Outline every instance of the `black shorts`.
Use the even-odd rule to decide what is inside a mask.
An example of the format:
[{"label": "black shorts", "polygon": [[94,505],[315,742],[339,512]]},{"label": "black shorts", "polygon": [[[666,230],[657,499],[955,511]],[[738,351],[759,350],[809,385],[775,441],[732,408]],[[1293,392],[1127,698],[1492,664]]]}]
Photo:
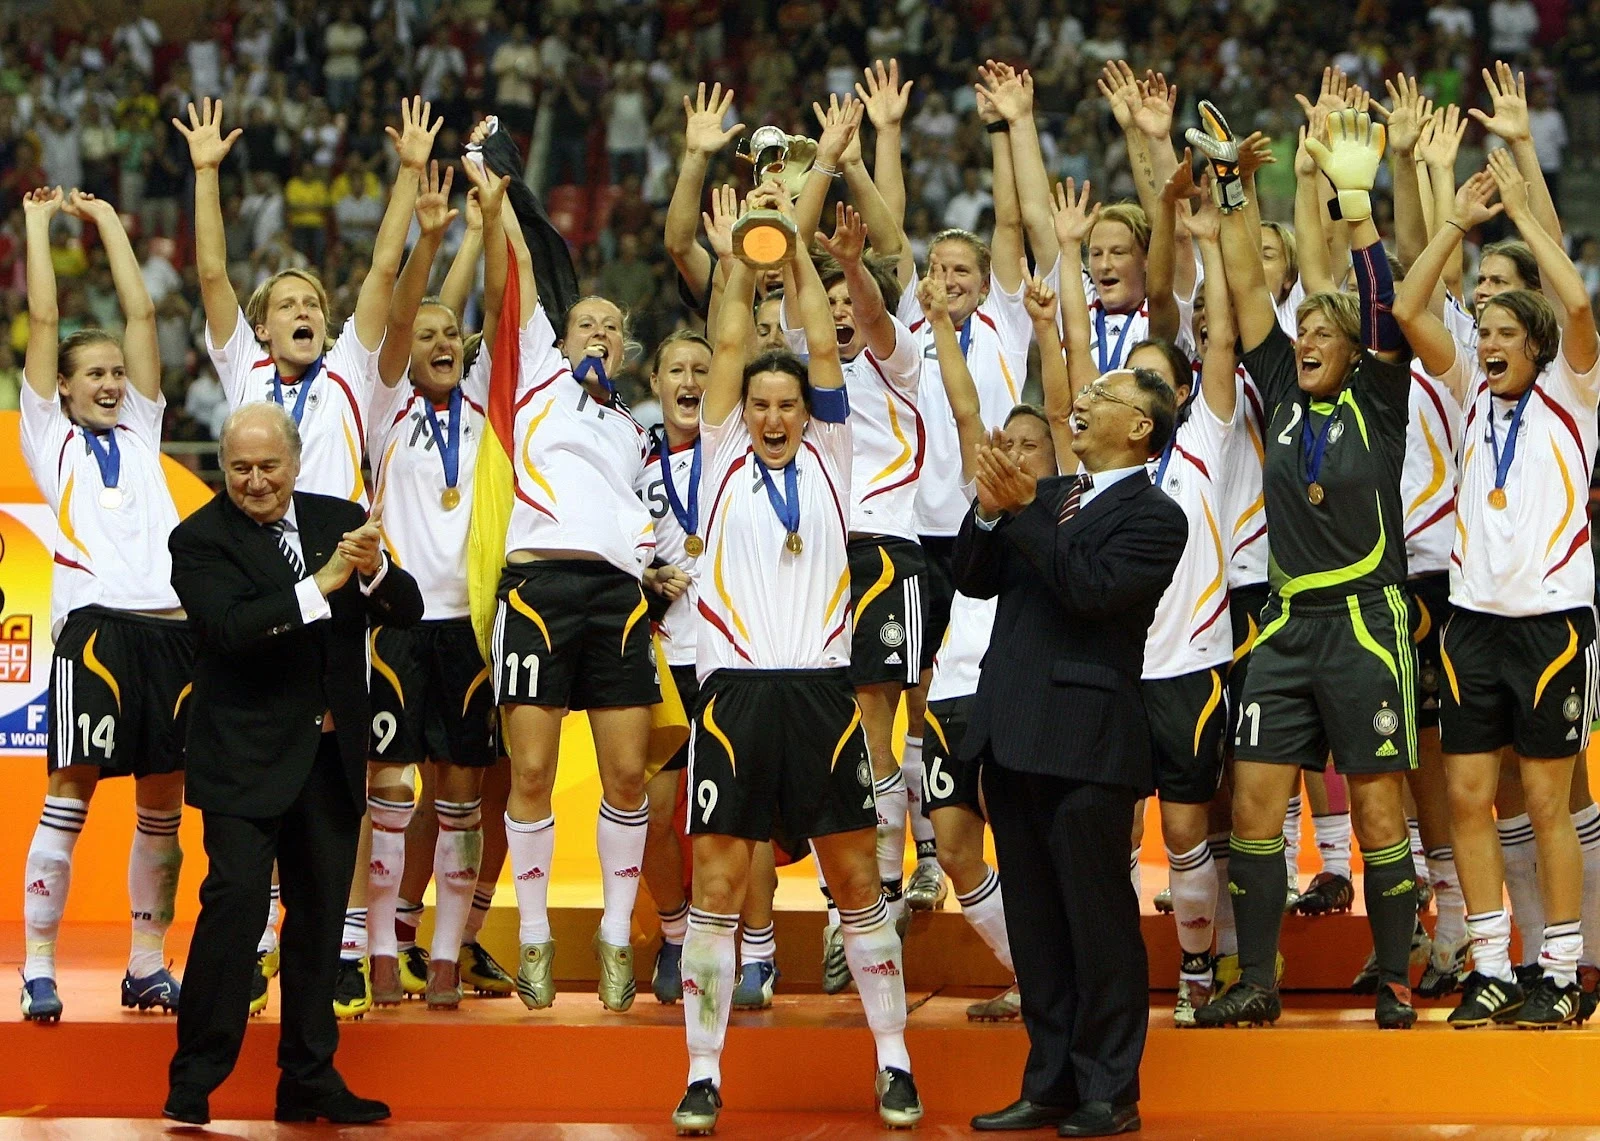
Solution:
[{"label": "black shorts", "polygon": [[387,763],[408,764],[431,760],[478,768],[492,766],[498,757],[493,744],[493,694],[488,669],[481,657],[470,618],[425,621],[412,628],[378,627],[372,633],[371,707],[372,711],[371,757]]},{"label": "black shorts", "polygon": [[[1260,631],[1260,616],[1269,595],[1269,588],[1266,582],[1230,589],[1230,617],[1232,629],[1233,659],[1228,672],[1228,689],[1229,707],[1236,721],[1239,714],[1250,661],[1250,655]],[[1225,747],[1231,752],[1232,736],[1230,732]]]},{"label": "black shorts", "polygon": [[950,619],[951,608],[955,592],[952,567],[955,538],[920,536],[919,541],[924,557],[924,576],[922,591],[924,620],[922,634],[921,669],[925,671],[932,669],[935,656],[943,641]]},{"label": "black shorts", "polygon": [[849,674],[852,685],[859,686],[896,682],[911,688],[919,682],[922,665],[923,602],[921,589],[924,566],[923,550],[914,542],[892,537],[850,539],[848,549],[854,628]]},{"label": "black shorts", "polygon": [[1439,572],[1408,579],[1407,588],[1412,607],[1412,638],[1417,664],[1417,723],[1420,728],[1437,727],[1440,722],[1442,667],[1440,655],[1440,636],[1454,609],[1449,599],[1449,572]]},{"label": "black shorts", "polygon": [[[692,665],[671,665],[669,669],[679,694],[683,709],[692,721],[697,709],[699,689],[696,667]],[[689,755],[689,744],[687,740],[662,767],[660,771],[680,771],[687,767]]]},{"label": "black shorts", "polygon": [[815,837],[876,828],[877,818],[872,771],[859,711],[846,669],[822,670],[718,670],[705,680],[691,730],[688,787],[689,832],[774,841],[789,853],[803,852],[805,842]]},{"label": "black shorts", "polygon": [[1150,726],[1155,784],[1162,801],[1185,804],[1207,804],[1214,798],[1222,779],[1224,742],[1230,725],[1227,696],[1223,680],[1224,667],[1220,666],[1170,678],[1142,680],[1141,686]]},{"label": "black shorts", "polygon": [[930,703],[926,710],[928,731],[924,733],[922,814],[929,817],[933,810],[950,807],[964,807],[982,816],[979,792],[979,774],[981,766],[978,761],[964,762],[957,757],[964,737],[976,695],[969,695]]},{"label": "black shorts", "polygon": [[1442,695],[1441,744],[1445,754],[1489,753],[1509,744],[1523,757],[1539,759],[1567,758],[1583,752],[1596,709],[1596,685],[1600,655],[1593,612],[1587,608],[1534,617],[1508,618],[1457,608],[1441,637],[1441,656],[1446,682]]},{"label": "black shorts", "polygon": [[88,605],[70,613],[55,644],[48,700],[47,772],[78,764],[99,766],[101,777],[159,775],[183,770],[188,698],[193,677],[194,639],[187,621],[154,617]]},{"label": "black shorts", "polygon": [[633,576],[599,560],[550,560],[504,567],[501,577],[493,638],[495,696],[498,706],[526,704],[575,710],[653,705],[661,698],[646,602],[639,582]]},{"label": "black shorts", "polygon": [[1337,773],[1359,775],[1409,771],[1416,767],[1415,662],[1410,635],[1410,607],[1404,589],[1397,585],[1366,596],[1353,595],[1333,604],[1284,603],[1274,595],[1262,613],[1263,627],[1255,645],[1235,734],[1235,754],[1238,760],[1296,765],[1321,771],[1330,748]]}]

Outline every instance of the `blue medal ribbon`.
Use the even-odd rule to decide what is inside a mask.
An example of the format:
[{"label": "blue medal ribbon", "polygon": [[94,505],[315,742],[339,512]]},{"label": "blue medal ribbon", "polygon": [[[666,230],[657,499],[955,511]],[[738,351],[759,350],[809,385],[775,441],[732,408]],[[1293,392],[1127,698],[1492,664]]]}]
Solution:
[{"label": "blue medal ribbon", "polygon": [[[663,434],[660,444],[658,454],[663,477],[664,491],[674,517],[687,536],[698,535],[699,499],[698,495],[702,472],[702,450],[700,437],[696,437],[693,445],[687,510],[677,494],[671,470],[668,441]],[[769,492],[773,489],[768,481]]]},{"label": "blue medal ribbon", "polygon": [[1489,435],[1496,466],[1494,489],[1503,491],[1516,451],[1520,425],[1526,405],[1535,388],[1531,385],[1518,399],[1510,419],[1507,442],[1502,453],[1495,428],[1494,396],[1490,397],[1489,416]]},{"label": "blue medal ribbon", "polygon": [[1155,486],[1159,488],[1163,487],[1165,474],[1175,450],[1176,431],[1164,447],[1158,467],[1155,480]]},{"label": "blue medal ribbon", "polygon": [[594,376],[607,393],[614,394],[615,390],[605,371],[603,357],[590,356],[586,355],[578,364],[573,371],[573,376],[580,382],[584,382],[589,376]]},{"label": "blue medal ribbon", "polygon": [[104,488],[117,488],[120,477],[120,451],[115,428],[106,434],[110,442],[108,447],[102,444],[98,434],[85,428],[84,437],[88,450],[95,458],[99,468]]},{"label": "blue medal ribbon", "polygon": [[1328,443],[1332,426],[1338,417],[1337,400],[1331,413],[1326,417],[1314,441],[1310,434],[1310,403],[1308,399],[1305,414],[1302,420],[1301,442],[1302,446],[1302,457],[1306,471],[1306,478],[1308,485],[1318,483],[1320,470]]},{"label": "blue medal ribbon", "polygon": [[[297,427],[301,424],[304,411],[313,380],[319,375],[323,365],[324,358],[320,355],[307,369],[296,382],[300,386],[291,415]],[[273,386],[273,399],[281,407],[285,406],[283,394],[283,380],[274,367]]]},{"label": "blue medal ribbon", "polygon": [[1106,350],[1107,339],[1106,311],[1102,302],[1096,309],[1096,323],[1098,367],[1101,375],[1109,372],[1121,362],[1125,341],[1135,315],[1133,313],[1127,314],[1118,336],[1116,344],[1108,358]]},{"label": "blue medal ribbon", "polygon": [[970,315],[961,326],[958,332],[960,350],[964,360],[967,356],[972,338],[972,325],[975,315]]},{"label": "blue medal ribbon", "polygon": [[771,476],[770,470],[765,464],[759,465],[767,493],[774,511],[788,535],[797,535],[800,527],[800,506],[798,494],[796,461],[792,459],[784,468],[785,491],[781,497]]},{"label": "blue medal ribbon", "polygon": [[462,393],[459,385],[451,390],[448,403],[449,417],[448,432],[442,431],[431,400],[423,399],[423,408],[433,438],[439,449],[443,464],[446,488],[455,488],[458,481],[461,432],[461,415]]}]

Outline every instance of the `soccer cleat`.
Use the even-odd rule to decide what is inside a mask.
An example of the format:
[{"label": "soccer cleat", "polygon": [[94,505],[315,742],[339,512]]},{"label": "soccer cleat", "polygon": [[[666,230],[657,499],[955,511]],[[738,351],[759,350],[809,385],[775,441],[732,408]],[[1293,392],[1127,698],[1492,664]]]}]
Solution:
[{"label": "soccer cleat", "polygon": [[1174,1012],[1174,1022],[1177,1027],[1190,1028],[1196,1025],[1196,1012],[1204,1007],[1211,1001],[1214,991],[1212,982],[1184,979],[1180,978]]},{"label": "soccer cleat", "polygon": [[[1213,973],[1215,987],[1213,997],[1220,995],[1239,981],[1242,973],[1239,957],[1236,953],[1216,958]],[[1280,951],[1276,956],[1275,969],[1275,984],[1281,984],[1284,972],[1285,960]]]},{"label": "soccer cleat", "polygon": [[842,993],[851,984],[851,976],[843,945],[842,928],[838,925],[829,924],[824,930],[824,950],[822,974],[822,988],[824,993],[832,995]]},{"label": "soccer cleat", "polygon": [[722,1105],[722,1099],[715,1083],[709,1079],[701,1079],[690,1084],[671,1117],[678,1136],[699,1136],[713,1134]]},{"label": "soccer cleat", "polygon": [[1411,1001],[1411,989],[1402,983],[1385,982],[1378,988],[1375,1010],[1375,1021],[1380,1029],[1409,1029],[1415,1024],[1417,1015]]},{"label": "soccer cleat", "polygon": [[966,1015],[969,1021],[990,1022],[1012,1021],[1020,1017],[1020,989],[1016,983],[993,998],[968,1005]]},{"label": "soccer cleat", "polygon": [[519,968],[515,983],[518,994],[528,1009],[542,1009],[550,1007],[555,999],[556,990],[553,977],[554,940],[536,944],[521,944],[519,955]]},{"label": "soccer cleat", "polygon": [[884,1126],[891,1129],[909,1129],[916,1125],[923,1117],[923,1108],[911,1074],[896,1067],[888,1067],[878,1072],[875,1082],[875,1093],[879,1116]]},{"label": "soccer cleat", "polygon": [[758,1010],[770,1008],[776,983],[781,975],[774,963],[763,961],[753,961],[742,965],[732,1000],[733,1009]]},{"label": "soccer cleat", "polygon": [[357,960],[340,959],[335,988],[333,1005],[336,1018],[360,1020],[371,1008],[373,1002],[369,960],[364,956]]},{"label": "soccer cleat", "polygon": [[25,1021],[51,1023],[58,1022],[64,1009],[54,978],[42,977],[30,980],[24,979],[21,994],[21,1013]]},{"label": "soccer cleat", "polygon": [[938,863],[933,860],[921,860],[917,864],[904,889],[903,896],[908,909],[918,911],[930,911],[942,909],[947,899],[949,891],[949,882]]},{"label": "soccer cleat", "polygon": [[1432,887],[1425,877],[1419,875],[1416,879],[1415,895],[1417,911],[1419,915],[1426,913],[1434,898],[1434,892]]},{"label": "soccer cleat", "polygon": [[[1419,919],[1414,929],[1408,967],[1427,966],[1432,960],[1432,941]],[[1379,989],[1379,974],[1374,950],[1350,986],[1353,994],[1369,995],[1377,994]]]},{"label": "soccer cleat", "polygon": [[663,941],[657,955],[652,974],[652,991],[661,1004],[672,1004],[682,999],[683,995],[681,968],[682,945]]},{"label": "soccer cleat", "polygon": [[164,1013],[174,1013],[178,1007],[181,987],[179,982],[168,969],[164,968],[150,975],[137,978],[126,972],[121,984],[121,1005],[125,1008],[136,1008],[143,1011],[159,1005]]},{"label": "soccer cleat", "polygon": [[249,1016],[259,1015],[265,1008],[268,1000],[268,984],[270,976],[266,961],[269,956],[275,957],[277,952],[263,952],[258,950],[256,954],[256,969],[252,976],[249,1010]]},{"label": "soccer cleat", "polygon": [[479,942],[462,944],[458,957],[459,978],[462,986],[471,986],[477,994],[495,997],[508,997],[516,991],[516,982]]},{"label": "soccer cleat", "polygon": [[1586,1023],[1600,1005],[1600,968],[1589,965],[1580,965],[1578,969],[1578,979],[1581,993],[1578,1020],[1580,1026]]},{"label": "soccer cleat", "polygon": [[1490,1023],[1513,1021],[1525,1002],[1525,992],[1519,983],[1500,980],[1474,970],[1463,980],[1461,1001],[1447,1019],[1449,1025],[1456,1029],[1481,1027]]},{"label": "soccer cleat", "polygon": [[1281,1016],[1281,1003],[1278,992],[1241,980],[1194,1012],[1194,1026],[1210,1028],[1236,1025],[1251,1026],[1271,1025]]},{"label": "soccer cleat", "polygon": [[1319,916],[1350,911],[1354,898],[1353,884],[1348,877],[1322,872],[1316,875],[1294,905],[1295,913],[1306,916]]},{"label": "soccer cleat", "polygon": [[427,968],[429,961],[428,951],[419,946],[414,945],[399,950],[398,961],[398,970],[401,986],[409,998],[423,994],[426,988]]},{"label": "soccer cleat", "polygon": [[455,962],[431,960],[429,964],[425,999],[428,1010],[456,1010],[463,998],[459,964]]},{"label": "soccer cleat", "polygon": [[258,965],[264,978],[269,979],[276,976],[279,972],[281,963],[281,951],[275,946],[271,951],[257,951],[257,957]]},{"label": "soccer cleat", "polygon": [[1286,914],[1293,912],[1301,897],[1297,879],[1291,877],[1286,886],[1286,893],[1284,910]]},{"label": "soccer cleat", "polygon": [[1160,914],[1174,914],[1174,906],[1171,888],[1167,887],[1157,893],[1153,901],[1155,911]]},{"label": "soccer cleat", "polygon": [[600,964],[600,974],[598,982],[598,997],[607,1009],[618,1013],[628,1011],[636,997],[632,946],[616,946],[603,941],[597,931],[593,942],[594,952]]},{"label": "soccer cleat", "polygon": [[1576,1025],[1580,1011],[1581,990],[1578,984],[1561,984],[1552,975],[1544,974],[1528,992],[1526,1000],[1515,1019],[1515,1025],[1520,1029],[1553,1029],[1566,1025]]},{"label": "soccer cleat", "polygon": [[1416,993],[1427,998],[1440,998],[1454,992],[1461,984],[1467,973],[1468,941],[1464,939],[1454,947],[1435,941]]},{"label": "soccer cleat", "polygon": [[373,1006],[392,1006],[401,1004],[407,996],[399,975],[399,959],[395,956],[375,955],[370,958],[370,970]]}]

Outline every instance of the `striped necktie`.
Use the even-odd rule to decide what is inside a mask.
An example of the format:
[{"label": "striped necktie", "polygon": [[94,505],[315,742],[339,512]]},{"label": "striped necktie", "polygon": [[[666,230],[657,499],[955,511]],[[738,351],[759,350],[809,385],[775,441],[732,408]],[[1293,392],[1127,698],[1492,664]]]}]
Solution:
[{"label": "striped necktie", "polygon": [[278,548],[293,571],[297,580],[304,577],[305,571],[303,560],[288,537],[286,520],[281,519],[264,526],[274,535]]},{"label": "striped necktie", "polygon": [[1058,525],[1065,523],[1079,512],[1083,497],[1092,487],[1092,477],[1084,472],[1076,477],[1061,506],[1058,516]]}]

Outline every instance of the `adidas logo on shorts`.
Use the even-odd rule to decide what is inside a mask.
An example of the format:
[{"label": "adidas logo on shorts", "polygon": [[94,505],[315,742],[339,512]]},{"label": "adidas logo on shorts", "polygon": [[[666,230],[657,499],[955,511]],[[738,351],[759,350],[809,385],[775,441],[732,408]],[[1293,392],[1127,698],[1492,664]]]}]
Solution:
[{"label": "adidas logo on shorts", "polygon": [[890,654],[885,660],[885,665],[898,666],[904,664],[903,660],[898,652]]},{"label": "adidas logo on shorts", "polygon": [[1398,755],[1398,751],[1392,740],[1385,740],[1381,746],[1375,752],[1375,757],[1388,757]]},{"label": "adidas logo on shorts", "polygon": [[49,898],[51,894],[43,879],[38,879],[29,884],[26,889],[26,894]]},{"label": "adidas logo on shorts", "polygon": [[531,881],[544,878],[546,873],[542,869],[535,867],[515,877],[517,881],[522,882]]}]

